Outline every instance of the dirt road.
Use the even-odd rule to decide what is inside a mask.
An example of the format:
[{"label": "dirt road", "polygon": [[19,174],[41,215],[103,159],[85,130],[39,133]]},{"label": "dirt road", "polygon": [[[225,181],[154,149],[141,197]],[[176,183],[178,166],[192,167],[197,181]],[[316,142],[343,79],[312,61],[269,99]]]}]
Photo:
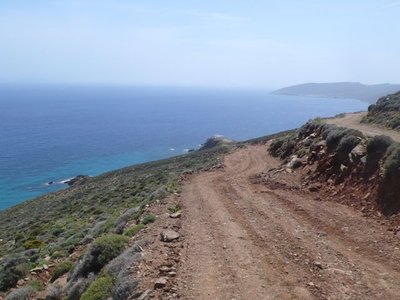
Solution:
[{"label": "dirt road", "polygon": [[334,124],[338,126],[346,127],[355,129],[360,131],[367,135],[371,136],[380,135],[386,135],[390,137],[397,142],[400,142],[400,132],[377,126],[373,126],[365,124],[360,123],[362,117],[366,115],[366,112],[359,113],[349,113],[344,116],[345,117],[332,119],[327,119],[326,122],[330,124]]},{"label": "dirt road", "polygon": [[[400,299],[400,239],[376,221],[368,219],[349,207],[330,202],[315,201],[313,195],[300,191],[271,189],[264,185],[252,184],[249,178],[256,173],[278,166],[279,162],[267,154],[267,147],[258,145],[241,149],[225,157],[225,169],[198,174],[185,183],[181,197],[184,207],[180,231],[183,242],[176,279],[178,295],[183,299],[362,299]],[[288,182],[295,184],[297,179],[295,174],[288,174]]]}]

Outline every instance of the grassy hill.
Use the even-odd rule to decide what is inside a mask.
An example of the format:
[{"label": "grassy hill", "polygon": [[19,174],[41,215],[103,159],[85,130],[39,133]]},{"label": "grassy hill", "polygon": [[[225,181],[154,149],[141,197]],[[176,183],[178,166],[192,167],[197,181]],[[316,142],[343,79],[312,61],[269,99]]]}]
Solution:
[{"label": "grassy hill", "polygon": [[[109,261],[123,251],[130,236],[154,220],[154,216],[146,214],[146,205],[163,198],[172,193],[179,193],[179,184],[180,176],[211,168],[219,164],[219,156],[230,149],[228,145],[221,145],[214,148],[159,161],[134,166],[108,173],[91,179],[84,184],[46,195],[0,212],[0,294],[16,286],[17,281],[32,274],[32,270],[44,268],[44,279],[49,276],[60,276],[73,267],[74,263],[69,256],[78,250],[89,248],[88,252],[98,260],[105,255],[101,265],[98,261],[87,268],[88,273],[83,272],[75,276],[87,278],[89,273],[96,276]],[[33,284],[37,287],[44,283],[39,282]],[[22,294],[15,297],[25,300]],[[29,279],[27,285],[32,283]],[[97,249],[93,255],[93,249]],[[75,299],[71,296],[67,299]],[[51,265],[55,266],[52,270]]]},{"label": "grassy hill", "polygon": [[371,105],[368,109],[368,114],[363,118],[362,122],[367,123],[382,125],[388,128],[395,129],[400,129],[400,92],[385,96],[380,98],[375,105]]},{"label": "grassy hill", "polygon": [[287,87],[274,91],[273,94],[282,95],[310,96],[315,97],[342,98],[357,99],[371,103],[375,103],[376,99],[384,95],[396,92],[400,90],[400,84],[387,84],[365,85],[360,83],[348,82],[339,82],[337,83],[308,83]]}]

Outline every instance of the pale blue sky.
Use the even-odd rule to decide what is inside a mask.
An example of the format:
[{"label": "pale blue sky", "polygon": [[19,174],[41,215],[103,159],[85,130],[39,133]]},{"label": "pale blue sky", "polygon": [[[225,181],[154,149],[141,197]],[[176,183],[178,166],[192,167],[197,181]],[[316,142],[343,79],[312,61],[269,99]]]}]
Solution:
[{"label": "pale blue sky", "polygon": [[237,0],[86,0],[11,0],[0,0],[0,82],[59,83],[88,83],[204,86],[272,88],[304,82],[359,81],[366,83],[400,83],[400,0],[283,0],[279,1]]}]

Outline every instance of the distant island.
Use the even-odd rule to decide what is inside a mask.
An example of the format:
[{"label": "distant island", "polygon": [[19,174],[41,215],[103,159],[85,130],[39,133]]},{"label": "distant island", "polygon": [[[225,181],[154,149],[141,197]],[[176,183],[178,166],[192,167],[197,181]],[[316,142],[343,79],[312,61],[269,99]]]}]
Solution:
[{"label": "distant island", "polygon": [[370,103],[375,103],[377,99],[383,96],[400,91],[400,84],[384,84],[366,85],[361,83],[351,82],[339,82],[335,83],[307,83],[286,87],[272,92],[272,94],[281,95],[306,96],[315,97],[340,98],[358,99]]}]

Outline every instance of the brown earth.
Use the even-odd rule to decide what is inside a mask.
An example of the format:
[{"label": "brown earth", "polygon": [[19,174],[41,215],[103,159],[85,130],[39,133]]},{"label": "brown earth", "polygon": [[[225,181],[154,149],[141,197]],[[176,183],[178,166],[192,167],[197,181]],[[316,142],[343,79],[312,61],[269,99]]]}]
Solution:
[{"label": "brown earth", "polygon": [[[182,194],[168,199],[152,209],[161,217],[143,233],[154,237],[155,242],[143,250],[143,260],[136,271],[138,276],[142,278],[141,291],[148,290],[150,297],[158,299],[359,299],[400,299],[400,238],[377,220],[367,218],[353,208],[330,201],[315,201],[315,194],[301,189],[299,173],[286,173],[279,179],[287,184],[255,184],[252,179],[256,174],[280,166],[280,162],[267,153],[267,145],[256,145],[240,149],[226,156],[223,169],[193,175],[183,185]],[[175,229],[181,235],[177,242],[163,244],[157,236],[165,228]],[[183,203],[182,219],[171,219],[166,214],[166,207],[177,202]],[[154,283],[162,275],[168,279],[165,287],[153,290]],[[163,270],[172,271],[167,276]]]},{"label": "brown earth", "polygon": [[382,126],[376,125],[370,126],[372,125],[360,123],[361,119],[366,115],[366,112],[360,112],[358,113],[348,113],[344,115],[344,117],[328,119],[325,120],[326,123],[349,128],[355,129],[360,131],[366,135],[370,136],[381,135],[386,135],[391,137],[395,142],[400,142],[400,132],[395,130],[389,129]]}]

